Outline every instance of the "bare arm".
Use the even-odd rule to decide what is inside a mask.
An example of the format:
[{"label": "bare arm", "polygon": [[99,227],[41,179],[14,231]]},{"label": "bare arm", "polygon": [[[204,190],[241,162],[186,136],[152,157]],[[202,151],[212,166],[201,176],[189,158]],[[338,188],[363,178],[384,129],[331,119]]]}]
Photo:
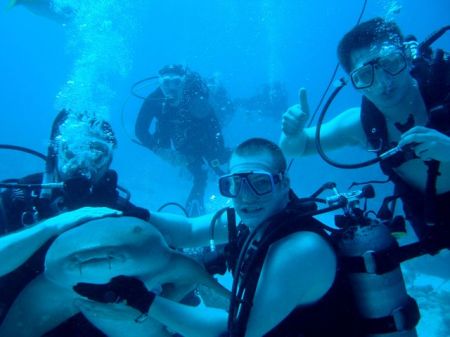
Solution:
[{"label": "bare arm", "polygon": [[331,286],[334,280],[336,271],[336,256],[330,245],[318,234],[310,232],[297,232],[276,243],[270,248],[265,260],[257,287],[247,328],[246,337],[255,337],[263,335],[272,329],[291,313],[296,307],[311,304],[321,299]]},{"label": "bare arm", "polygon": [[110,215],[117,215],[122,212],[107,208],[98,208],[86,207],[75,211],[64,213],[52,218],[46,220],[31,227],[0,237],[0,261],[3,261],[0,265],[0,276],[7,274],[17,268],[22,264],[44,244],[52,237],[80,223],[81,222]]},{"label": "bare arm", "polygon": [[124,302],[118,303],[103,303],[82,299],[76,300],[75,304],[92,323],[110,336],[124,336],[124,332],[128,336],[162,337],[167,335],[165,327],[172,331],[176,331],[186,337],[218,337],[220,333],[225,332],[227,323],[227,312],[224,310],[206,307],[201,305],[195,307],[179,303],[164,297],[156,296],[148,312],[148,318],[140,322],[136,322],[137,317],[142,317],[142,312]]},{"label": "bare arm", "polygon": [[163,324],[172,330],[176,331],[186,337],[217,337],[222,333],[226,332],[227,328],[227,319],[228,315],[226,311],[219,309],[204,307],[193,307],[185,305],[157,296],[149,311],[149,315]]},{"label": "bare arm", "polygon": [[[280,140],[280,146],[287,156],[299,156],[316,154],[317,152],[315,145],[315,136],[316,128],[314,127],[305,129],[304,127],[309,116],[309,109],[305,89],[301,89],[299,96],[300,104],[292,106],[283,114],[282,121],[282,132]],[[341,148],[345,146],[364,145],[366,138],[360,120],[360,108],[351,108],[340,114],[327,123],[323,124],[321,128],[321,145],[325,151]]]},{"label": "bare arm", "polygon": [[[324,151],[328,151],[338,149],[347,146],[359,146],[364,147],[366,143],[366,139],[360,120],[360,108],[350,108],[337,116],[328,122],[322,125],[321,130],[321,144]],[[316,128],[314,127],[304,130],[307,136],[304,151],[304,155],[318,154],[315,144],[315,136]]]},{"label": "bare arm", "polygon": [[41,274],[28,284],[15,300],[0,328],[0,336],[9,337],[21,337],[40,336],[56,327],[67,319],[76,314],[78,310],[73,304],[73,299],[79,296],[72,291],[62,288],[47,280],[43,274]]},{"label": "bare arm", "polygon": [[[214,214],[209,214],[202,216],[193,218],[189,218],[182,216],[169,213],[157,212],[152,212],[151,215],[150,221],[154,226],[158,228],[165,238],[169,245],[180,248],[193,247],[197,247],[209,245],[210,236],[210,224]],[[217,222],[215,228],[215,237],[216,243],[225,243],[228,239],[228,221],[225,212]]]},{"label": "bare arm", "polygon": [[2,262],[0,265],[0,277],[14,270],[20,266],[49,239],[56,234],[56,230],[47,225],[43,222],[32,227],[0,237],[0,259]]}]

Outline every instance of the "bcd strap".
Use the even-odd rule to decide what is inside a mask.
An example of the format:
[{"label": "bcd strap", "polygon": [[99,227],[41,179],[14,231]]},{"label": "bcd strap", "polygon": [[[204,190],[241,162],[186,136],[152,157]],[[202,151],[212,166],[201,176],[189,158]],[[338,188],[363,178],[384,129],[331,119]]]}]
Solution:
[{"label": "bcd strap", "polygon": [[413,329],[418,323],[420,318],[420,314],[418,306],[415,300],[409,296],[408,297],[407,302],[402,306],[397,308],[392,311],[391,315],[383,317],[377,318],[363,319],[362,324],[365,331],[369,334],[382,334],[395,332],[400,331],[405,331]]},{"label": "bcd strap", "polygon": [[450,248],[450,238],[449,233],[439,233],[439,234],[417,242],[399,247],[399,246],[392,247],[384,250],[376,251],[368,251],[359,256],[341,256],[341,266],[344,271],[350,273],[365,273],[381,275],[389,272],[395,269],[403,262],[427,254],[433,255],[446,248]]},{"label": "bcd strap", "polygon": [[341,256],[341,264],[342,268],[345,272],[352,273],[365,273],[381,275],[389,272],[399,267],[399,263],[397,253],[399,247],[394,247],[379,251],[366,251],[363,255],[357,256]]}]

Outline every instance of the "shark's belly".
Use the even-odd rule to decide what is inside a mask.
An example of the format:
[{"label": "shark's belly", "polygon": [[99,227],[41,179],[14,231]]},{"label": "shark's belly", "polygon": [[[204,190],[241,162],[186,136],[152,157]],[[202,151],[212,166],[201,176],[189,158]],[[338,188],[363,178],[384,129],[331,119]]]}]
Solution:
[{"label": "shark's belly", "polygon": [[166,264],[170,258],[170,250],[159,232],[150,224],[140,219],[129,217],[122,217],[118,218],[108,218],[90,221],[66,232],[59,236],[48,250],[45,261],[45,274],[48,279],[63,287],[70,288],[78,282],[105,283],[115,276],[123,275],[143,277],[147,275],[153,275],[161,270]]}]

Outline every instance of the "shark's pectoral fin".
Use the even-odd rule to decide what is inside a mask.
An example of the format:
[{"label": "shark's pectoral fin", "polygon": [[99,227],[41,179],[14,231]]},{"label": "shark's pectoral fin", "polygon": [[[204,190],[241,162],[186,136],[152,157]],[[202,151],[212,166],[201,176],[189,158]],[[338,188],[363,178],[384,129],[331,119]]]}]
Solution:
[{"label": "shark's pectoral fin", "polygon": [[28,284],[16,299],[9,311],[0,329],[0,336],[7,337],[22,337],[41,336],[46,332],[51,330],[78,312],[78,310],[73,304],[73,300],[77,295],[73,291],[61,288],[48,280],[41,274]]}]

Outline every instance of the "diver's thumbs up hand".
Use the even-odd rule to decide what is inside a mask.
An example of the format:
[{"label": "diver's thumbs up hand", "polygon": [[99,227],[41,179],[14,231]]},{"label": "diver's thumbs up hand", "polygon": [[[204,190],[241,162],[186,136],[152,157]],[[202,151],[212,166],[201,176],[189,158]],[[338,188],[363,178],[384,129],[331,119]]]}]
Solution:
[{"label": "diver's thumbs up hand", "polygon": [[307,98],[307,92],[305,88],[300,88],[299,93],[299,100],[301,109],[309,118],[310,109],[309,111],[309,106]]},{"label": "diver's thumbs up hand", "polygon": [[301,132],[304,128],[307,121],[309,117],[309,106],[307,98],[307,93],[305,88],[301,88],[299,91],[299,103],[289,108],[282,116],[282,129],[283,133],[288,136],[292,136],[297,134]]}]

